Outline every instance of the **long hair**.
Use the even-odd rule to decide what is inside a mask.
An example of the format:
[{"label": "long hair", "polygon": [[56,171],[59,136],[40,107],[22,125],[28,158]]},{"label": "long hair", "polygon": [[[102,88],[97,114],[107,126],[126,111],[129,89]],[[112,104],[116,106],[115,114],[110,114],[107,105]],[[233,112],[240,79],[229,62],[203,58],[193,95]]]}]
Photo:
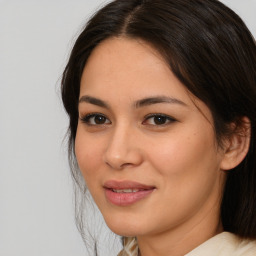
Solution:
[{"label": "long hair", "polygon": [[87,60],[94,48],[107,38],[114,37],[125,37],[144,40],[157,50],[165,59],[171,70],[187,89],[206,104],[211,111],[214,121],[214,126],[217,142],[221,145],[222,138],[231,134],[227,126],[233,122],[238,124],[242,117],[247,116],[251,123],[251,140],[248,154],[242,163],[228,173],[221,206],[221,220],[225,231],[232,232],[244,238],[256,238],[256,154],[255,150],[256,118],[256,49],[255,40],[239,16],[219,1],[214,0],[117,0],[110,3],[97,12],[89,21],[76,41],[63,74],[62,83],[62,97],[64,106],[69,116],[69,155],[71,170],[75,181],[81,191],[85,191],[85,184],[78,169],[74,152],[74,145],[78,120],[78,102],[81,76]]}]

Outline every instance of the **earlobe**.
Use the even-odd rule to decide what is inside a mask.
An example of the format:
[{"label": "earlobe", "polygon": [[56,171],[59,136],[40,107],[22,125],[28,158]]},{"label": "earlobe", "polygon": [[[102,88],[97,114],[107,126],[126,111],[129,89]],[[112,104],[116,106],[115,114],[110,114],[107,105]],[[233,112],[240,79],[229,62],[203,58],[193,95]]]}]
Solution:
[{"label": "earlobe", "polygon": [[251,126],[250,121],[247,117],[243,117],[239,123],[239,127],[238,125],[231,124],[234,126],[233,132],[230,136],[226,141],[224,156],[221,162],[221,170],[229,170],[234,168],[240,164],[246,156],[248,152],[250,144]]}]

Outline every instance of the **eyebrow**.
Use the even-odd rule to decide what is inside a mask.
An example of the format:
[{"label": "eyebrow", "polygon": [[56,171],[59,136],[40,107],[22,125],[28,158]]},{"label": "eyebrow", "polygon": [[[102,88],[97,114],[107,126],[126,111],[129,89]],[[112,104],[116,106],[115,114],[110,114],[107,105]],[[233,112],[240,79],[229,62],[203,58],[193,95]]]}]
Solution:
[{"label": "eyebrow", "polygon": [[85,102],[88,103],[99,106],[105,108],[109,109],[111,107],[104,101],[94,97],[88,96],[84,95],[86,96],[82,96],[79,100],[79,103]]},{"label": "eyebrow", "polygon": [[[137,108],[138,108],[155,104],[164,103],[178,104],[183,106],[187,106],[187,104],[180,100],[172,97],[162,96],[158,96],[154,97],[150,97],[139,100],[134,103],[134,107]],[[109,104],[102,100],[91,96],[84,95],[79,99],[79,103],[85,102],[88,103],[99,106],[100,107],[110,109],[110,108]]]},{"label": "eyebrow", "polygon": [[142,99],[135,102],[135,107],[137,108],[146,106],[154,104],[164,103],[179,104],[185,106],[187,106],[187,104],[180,100],[172,97],[162,96],[159,96],[155,97],[151,97]]}]

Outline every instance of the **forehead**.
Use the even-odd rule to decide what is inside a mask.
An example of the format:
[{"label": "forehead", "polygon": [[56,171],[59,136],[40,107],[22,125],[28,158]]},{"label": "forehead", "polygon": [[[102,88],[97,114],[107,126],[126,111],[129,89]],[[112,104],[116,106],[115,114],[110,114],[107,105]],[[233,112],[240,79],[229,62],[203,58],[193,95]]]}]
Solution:
[{"label": "forehead", "polygon": [[153,93],[160,93],[161,90],[165,92],[170,91],[175,87],[184,93],[186,89],[180,81],[173,74],[163,58],[157,51],[146,42],[139,40],[124,38],[111,38],[104,41],[93,50],[85,66],[81,81],[81,90],[95,90],[93,91],[102,90],[116,90],[114,91],[129,89],[132,93],[132,89],[136,89],[136,92],[143,91],[147,92],[149,90]]},{"label": "forehead", "polygon": [[[165,69],[170,71],[168,66],[165,62],[161,55],[152,47],[146,42],[138,39],[120,38],[115,37],[103,41],[93,50],[86,64],[85,69],[92,69],[92,66],[101,70],[101,72],[108,72],[112,71],[115,75],[117,73],[126,75],[135,72],[140,72],[148,68],[154,69],[156,72],[160,69]],[[127,71],[123,73],[123,71]]]},{"label": "forehead", "polygon": [[188,91],[188,90],[173,73],[165,60],[158,51],[145,41],[127,38],[111,38],[104,41],[93,50],[87,62],[82,75],[80,90],[80,96],[87,95],[99,98],[114,105],[127,103],[149,97],[160,96],[174,97],[182,101],[194,111],[198,111],[203,112],[205,116],[211,116],[210,111],[205,104]]}]

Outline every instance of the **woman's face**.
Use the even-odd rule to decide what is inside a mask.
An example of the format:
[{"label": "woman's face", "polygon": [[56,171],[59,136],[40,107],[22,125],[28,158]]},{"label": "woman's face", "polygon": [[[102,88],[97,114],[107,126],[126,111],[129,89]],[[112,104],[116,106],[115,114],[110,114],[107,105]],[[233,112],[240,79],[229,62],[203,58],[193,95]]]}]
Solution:
[{"label": "woman's face", "polygon": [[219,218],[219,206],[224,180],[224,173],[219,169],[225,153],[217,148],[211,113],[206,105],[189,93],[183,85],[173,74],[159,53],[145,42],[132,39],[112,38],[101,43],[92,53],[84,69],[81,81],[79,109],[79,119],[75,144],[75,151],[79,166],[87,185],[107,224],[117,234],[129,236],[141,236],[154,235],[184,228],[190,229],[207,221]]}]

